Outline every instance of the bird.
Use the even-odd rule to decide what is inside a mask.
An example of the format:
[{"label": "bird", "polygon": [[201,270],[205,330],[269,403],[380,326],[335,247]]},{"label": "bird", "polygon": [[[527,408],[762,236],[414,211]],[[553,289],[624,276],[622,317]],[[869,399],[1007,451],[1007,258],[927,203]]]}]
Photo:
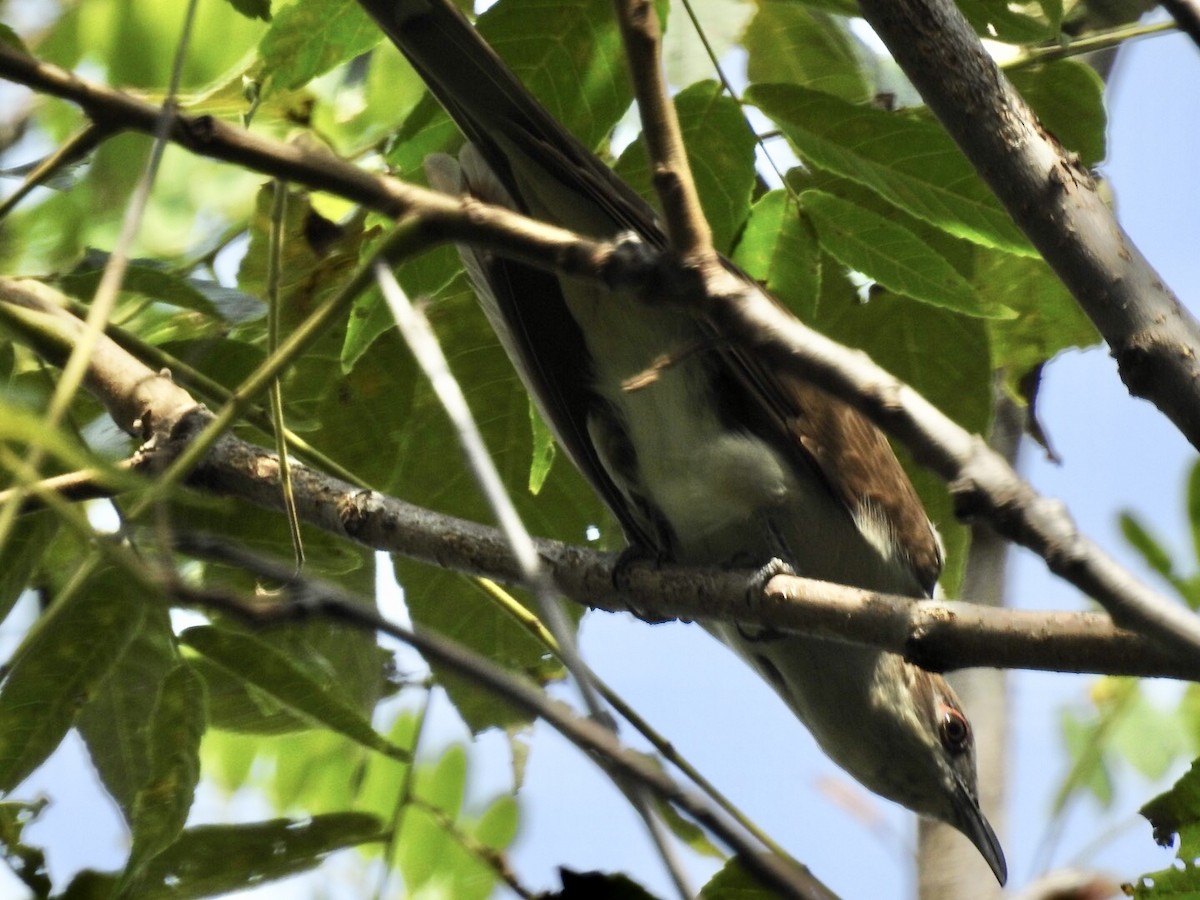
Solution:
[{"label": "bird", "polygon": [[[459,251],[484,312],[557,441],[617,518],[632,552],[680,564],[754,568],[778,564],[803,576],[917,598],[932,597],[944,561],[939,537],[884,435],[854,408],[801,378],[771,369],[721,336],[703,316],[678,304],[648,302],[636,293],[563,276],[464,245]],[[1002,885],[1008,876],[1003,850],[978,801],[974,734],[948,681],[888,651],[716,621],[705,626],[771,685],[831,759],[872,792],[957,829],[972,842]],[[504,206],[595,239],[636,241],[655,251],[667,248],[667,238],[651,207],[547,111],[449,0],[359,0],[417,72],[468,140],[457,159],[441,154],[426,161],[433,186]],[[725,260],[726,268],[755,291],[763,289]]]}]

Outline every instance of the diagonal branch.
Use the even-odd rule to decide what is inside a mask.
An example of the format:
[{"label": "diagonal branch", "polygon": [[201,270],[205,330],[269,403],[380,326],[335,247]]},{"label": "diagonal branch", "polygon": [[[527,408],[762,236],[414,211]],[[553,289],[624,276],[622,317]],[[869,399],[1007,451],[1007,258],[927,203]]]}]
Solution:
[{"label": "diagonal branch", "polygon": [[662,203],[666,227],[672,248],[685,259],[699,265],[718,265],[711,229],[702,210],[682,138],[681,128],[665,83],[661,62],[661,26],[652,0],[613,0],[616,10],[643,128],[643,136],[656,190]]},{"label": "diagonal branch", "polygon": [[959,519],[984,521],[1003,536],[1038,553],[1052,571],[1099,602],[1118,624],[1155,638],[1176,652],[1195,653],[1200,646],[1200,619],[1179,604],[1142,583],[1091,540],[1079,532],[1062,503],[1040,495],[978,436],[968,433],[910,387],[873,363],[863,352],[850,350],[810,329],[761,294],[728,277],[724,289],[709,287],[716,299],[707,310],[719,330],[770,360],[769,364],[794,371],[854,406],[912,450],[915,459],[949,483]]},{"label": "diagonal branch", "polygon": [[[269,176],[333,194],[397,219],[415,218],[429,242],[467,241],[547,269],[602,280],[638,278],[638,257],[620,253],[611,244],[583,239],[571,232],[520,215],[504,208],[452,197],[359,168],[322,149],[267,139],[207,115],[193,116],[175,111],[169,114],[168,139],[194,153],[235,164]],[[82,77],[0,42],[0,77],[79,105],[104,135],[128,130],[152,135],[163,116],[162,107]]]},{"label": "diagonal branch", "polygon": [[860,9],[929,106],[1020,227],[1051,266],[1104,337],[1131,394],[1152,401],[1196,447],[1200,446],[1200,324],[1191,316],[1117,222],[1089,174],[1036,119],[1029,107],[998,69],[952,0],[860,0]]},{"label": "diagonal branch", "polygon": [[1179,29],[1188,35],[1196,45],[1200,48],[1200,2],[1196,0],[1162,0],[1162,6],[1169,12]]},{"label": "diagonal branch", "polygon": [[756,843],[704,801],[679,787],[666,773],[642,756],[623,746],[609,729],[596,722],[576,716],[567,705],[548,696],[542,690],[449,639],[436,634],[414,631],[388,621],[368,604],[361,603],[331,585],[296,576],[292,570],[220,545],[191,543],[186,550],[237,564],[282,583],[291,602],[265,605],[225,593],[195,590],[179,583],[164,586],[181,601],[204,608],[220,610],[258,624],[321,616],[392,637],[417,649],[424,658],[464,676],[524,712],[544,720],[586,754],[630,781],[636,782],[696,820],[734,850],[742,864],[776,895],[804,900],[835,900],[835,895],[801,865],[760,851]]}]

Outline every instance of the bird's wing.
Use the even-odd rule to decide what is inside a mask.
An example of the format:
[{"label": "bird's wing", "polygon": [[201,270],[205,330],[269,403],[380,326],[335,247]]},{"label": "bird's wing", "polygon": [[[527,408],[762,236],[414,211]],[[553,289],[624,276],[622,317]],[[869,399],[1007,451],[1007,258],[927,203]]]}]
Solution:
[{"label": "bird's wing", "polygon": [[[521,193],[540,179],[548,179],[579,198],[575,217],[555,224],[603,239],[631,230],[653,248],[666,247],[666,237],[649,205],[549,114],[448,0],[361,0],[388,36],[410,61],[495,174],[519,211],[530,211]],[[861,526],[864,521],[886,532],[909,563],[922,589],[931,591],[941,569],[941,547],[916,493],[882,433],[854,409],[811,384],[771,372],[749,354],[726,346],[716,333],[711,337],[730,379],[742,385],[738,418],[763,438],[818,474]],[[632,543],[656,547],[644,512],[628,509],[629,497],[618,489],[603,466],[589,436],[586,418],[592,396],[580,361],[588,358],[583,336],[565,304],[557,277],[522,264],[493,257],[480,257],[510,346],[528,368],[529,385],[569,454],[617,516]]]}]

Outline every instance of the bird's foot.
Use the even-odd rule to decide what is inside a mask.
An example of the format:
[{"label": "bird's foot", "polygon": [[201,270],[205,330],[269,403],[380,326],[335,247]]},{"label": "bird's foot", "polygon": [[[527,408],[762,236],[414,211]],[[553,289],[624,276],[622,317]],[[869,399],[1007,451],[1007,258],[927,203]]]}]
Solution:
[{"label": "bird's foot", "polygon": [[[746,595],[747,605],[751,610],[759,607],[768,584],[774,576],[782,574],[795,576],[797,574],[791,565],[778,558],[773,558],[750,575]],[[739,622],[735,625],[740,635],[748,641],[767,641],[785,637],[784,633],[776,629],[759,626],[748,626]]]}]

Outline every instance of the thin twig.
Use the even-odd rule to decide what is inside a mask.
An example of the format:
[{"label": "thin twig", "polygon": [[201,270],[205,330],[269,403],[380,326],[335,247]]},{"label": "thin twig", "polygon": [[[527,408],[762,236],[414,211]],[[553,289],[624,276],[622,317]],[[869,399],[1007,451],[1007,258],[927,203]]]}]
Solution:
[{"label": "thin twig", "polygon": [[[57,428],[80,385],[85,380],[92,353],[114,308],[133,244],[139,231],[167,141],[167,137],[198,0],[189,0],[184,16],[182,32],[176,48],[167,95],[156,115],[150,156],[129,200],[118,237],[100,279],[82,330],[62,368],[62,374],[55,387],[44,414],[45,427],[49,430]],[[0,547],[5,544],[24,500],[18,484],[16,496],[0,510]],[[41,446],[33,446],[27,455],[28,472],[37,472],[43,459]]]},{"label": "thin twig", "polygon": [[392,870],[392,864],[400,839],[403,823],[404,811],[412,798],[416,775],[418,749],[424,729],[431,700],[431,691],[426,688],[424,701],[418,712],[411,745],[408,749],[411,761],[406,765],[393,813],[383,856],[384,862],[377,892],[377,900],[383,900],[387,896],[386,890]]},{"label": "thin twig", "polygon": [[[546,268],[583,277],[620,280],[638,277],[638,256],[616,253],[612,244],[585,239],[567,230],[533,220],[505,208],[477,203],[464,204],[461,200],[383,175],[373,174],[303,142],[284,143],[266,138],[206,115],[194,116],[171,110],[168,135],[170,140],[194,153],[338,196],[396,219],[417,215],[423,237],[432,243],[467,242]],[[95,123],[106,130],[154,133],[163,110],[140,99],[36,59],[0,41],[0,77],[79,105]]]},{"label": "thin twig", "polygon": [[701,207],[682,138],[681,129],[663,77],[661,65],[661,27],[652,0],[614,0],[643,130],[653,182],[662,204],[666,228],[672,248],[683,258],[701,266],[716,264],[717,260],[712,241],[712,233]]},{"label": "thin twig", "polygon": [[[267,349],[269,355],[274,355],[279,349],[282,296],[280,286],[288,187],[286,183],[276,179],[272,183],[272,204],[270,218],[266,287],[268,312]],[[299,518],[296,512],[283,405],[282,385],[277,375],[269,384],[268,397],[276,455],[279,460],[281,480],[280,486],[289,533],[298,570],[303,568],[305,556]]]},{"label": "thin twig", "polygon": [[1161,0],[1162,6],[1169,12],[1178,28],[1189,36],[1197,47],[1200,47],[1200,2],[1196,0]]},{"label": "thin twig", "polygon": [[[1037,495],[1000,460],[976,455],[974,440],[912,391],[878,369],[861,369],[861,355],[841,349],[791,320],[781,328],[776,324],[741,324],[742,340],[754,347],[778,339],[776,364],[789,368],[851,403],[912,449],[916,457],[953,484],[965,499],[963,511],[986,519],[1001,533],[1040,554],[1056,572],[1116,612],[1123,622],[1138,622],[1137,607],[1157,604],[1166,599],[1138,584],[1091,542],[1083,538],[1055,504]],[[636,259],[615,254],[612,246],[577,240],[563,230],[537,224],[510,212],[474,202],[467,210],[460,202],[360,170],[298,146],[277,144],[211,120],[176,116],[172,138],[197,151],[343,196],[392,215],[419,210],[421,235],[431,243],[449,238],[483,245],[512,256],[568,274],[603,278],[616,259],[632,267],[624,273],[636,279]],[[157,114],[156,107],[35,60],[0,42],[0,74],[78,103],[93,115],[115,127],[146,129]],[[729,316],[738,317],[737,303],[724,306]],[[760,306],[751,317],[778,314]]]},{"label": "thin twig", "polygon": [[[542,616],[557,644],[559,656],[574,679],[590,716],[616,733],[615,725],[595,686],[595,677],[579,653],[568,618],[562,608],[554,582],[539,559],[533,539],[524,526],[486,447],[459,384],[454,377],[426,318],[408,300],[391,270],[378,262],[375,271],[378,285],[407,343],[453,425],[470,467],[505,536],[520,569],[523,584],[533,592]],[[657,849],[683,900],[694,896],[681,863],[657,814],[644,790],[637,784],[624,784],[623,790],[645,823]]]},{"label": "thin twig", "polygon": [[90,122],[79,131],[72,135],[51,154],[37,163],[28,173],[20,186],[0,204],[0,220],[4,219],[17,205],[37,187],[43,184],[61,170],[82,160],[102,143],[108,135],[106,131]]},{"label": "thin twig", "polygon": [[516,894],[525,900],[533,900],[537,896],[534,892],[522,885],[502,852],[488,846],[466,831],[444,810],[414,795],[410,798],[412,807],[424,811],[449,836],[455,841],[468,853],[489,867],[499,879],[505,883]]},{"label": "thin twig", "polygon": [[625,778],[643,785],[659,798],[672,804],[697,821],[737,854],[743,866],[779,896],[826,900],[835,896],[802,866],[792,864],[766,853],[702,798],[683,790],[667,775],[640,755],[622,746],[609,729],[591,719],[577,717],[564,703],[551,699],[543,691],[453,641],[434,633],[413,631],[393,623],[378,614],[370,604],[362,603],[334,586],[294,574],[279,565],[221,542],[211,542],[197,536],[181,537],[178,549],[194,555],[218,559],[254,571],[283,585],[282,590],[293,602],[265,605],[260,601],[250,603],[223,591],[196,589],[178,582],[163,586],[181,603],[224,611],[261,625],[316,615],[392,637],[416,649],[427,661],[451,669],[525,713],[540,718],[591,757]]},{"label": "thin twig", "polygon": [[872,362],[866,354],[843,347],[806,326],[764,294],[730,274],[709,272],[711,283],[723,278],[726,287],[709,286],[715,299],[706,309],[715,329],[763,359],[767,365],[792,372],[846,401],[911,449],[915,460],[949,482],[958,518],[970,522],[983,521],[1005,537],[1036,552],[1053,572],[1099,602],[1118,624],[1154,638],[1178,654],[1193,655],[1200,651],[1200,619],[1172,599],[1144,584],[1078,530],[1062,503],[1040,495],[979,437],[968,433],[920,394]]},{"label": "thin twig", "polygon": [[[790,854],[717,788],[666,738],[661,734],[600,677],[595,676],[596,689],[618,714],[632,725],[662,757],[676,767],[739,824],[760,841],[772,852],[781,857],[790,858]],[[557,656],[558,644],[539,620],[498,584],[490,579],[480,576],[475,579],[487,595],[551,653]]]},{"label": "thin twig", "polygon": [[1141,25],[1127,25],[1086,34],[1056,44],[1021,48],[1017,55],[1002,64],[1004,71],[1016,70],[1121,46],[1128,42],[1141,38],[1165,34],[1176,30],[1176,22],[1157,22]]}]

